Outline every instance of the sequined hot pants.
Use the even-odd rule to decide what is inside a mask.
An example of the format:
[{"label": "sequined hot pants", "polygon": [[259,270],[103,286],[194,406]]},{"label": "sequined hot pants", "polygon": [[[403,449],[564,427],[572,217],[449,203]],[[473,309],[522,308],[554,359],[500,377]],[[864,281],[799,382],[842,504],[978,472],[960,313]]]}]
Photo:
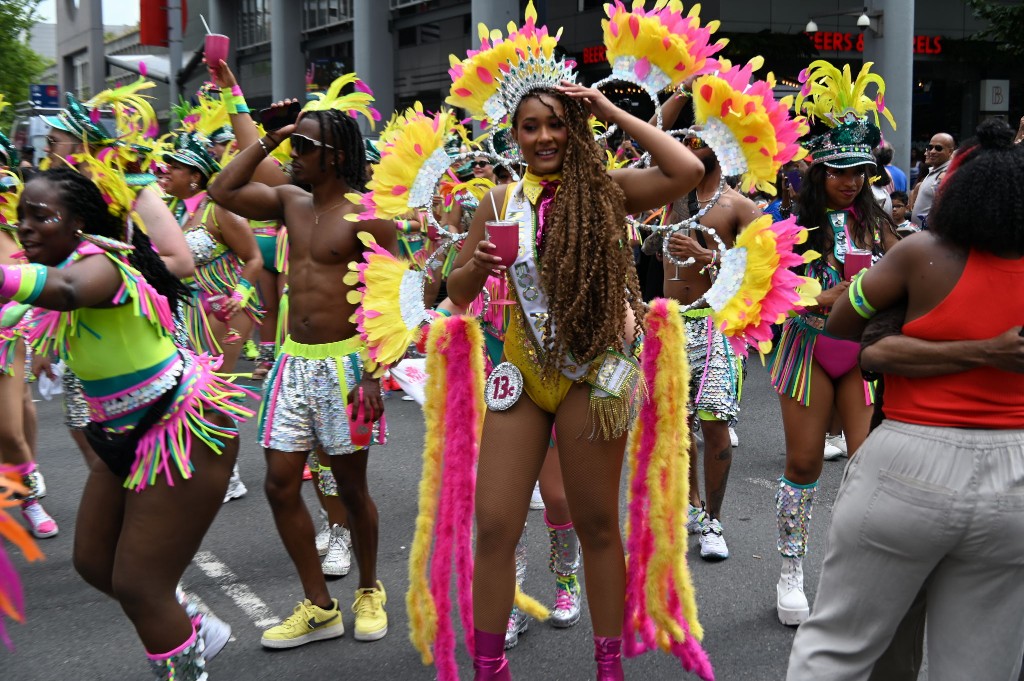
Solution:
[{"label": "sequined hot pants", "polygon": [[[319,444],[329,456],[349,454],[358,450],[351,442],[349,421],[346,410],[349,391],[361,380],[363,368],[359,355],[362,343],[358,337],[327,344],[309,345],[296,342],[289,336],[284,343],[280,354],[268,376],[259,419],[259,440],[264,448],[286,452],[309,452]],[[386,440],[386,427],[382,433],[379,422],[374,424],[371,444],[384,444]]]},{"label": "sequined hot pants", "polygon": [[696,413],[701,420],[731,421],[739,414],[739,396],[741,376],[737,360],[723,334],[715,326],[707,308],[684,312],[683,318],[687,339],[687,350],[690,369],[690,413]]}]

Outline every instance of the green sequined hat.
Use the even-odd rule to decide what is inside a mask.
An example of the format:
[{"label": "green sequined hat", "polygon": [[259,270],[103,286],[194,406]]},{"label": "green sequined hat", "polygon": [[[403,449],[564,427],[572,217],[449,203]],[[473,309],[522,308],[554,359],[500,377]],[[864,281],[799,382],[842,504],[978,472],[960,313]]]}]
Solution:
[{"label": "green sequined hat", "polygon": [[0,161],[9,167],[17,167],[20,161],[20,157],[16,147],[12,144],[7,136],[0,132]]},{"label": "green sequined hat", "polygon": [[163,154],[163,160],[168,161],[173,161],[198,169],[207,179],[222,168],[211,155],[208,149],[208,140],[198,133],[182,131],[173,135],[173,145],[174,151]]},{"label": "green sequined hat", "polygon": [[829,131],[813,138],[804,144],[809,153],[812,165],[822,163],[831,168],[844,168],[862,165],[876,165],[871,151],[882,141],[879,128],[871,122],[850,115]]},{"label": "green sequined hat", "polygon": [[236,139],[232,126],[228,125],[224,125],[214,130],[209,137],[211,143],[216,144],[227,144]]},{"label": "green sequined hat", "polygon": [[71,92],[65,94],[67,107],[55,116],[43,116],[44,121],[51,127],[68,133],[93,145],[105,146],[115,142],[117,138],[97,117],[94,121],[95,114],[75,97]]}]

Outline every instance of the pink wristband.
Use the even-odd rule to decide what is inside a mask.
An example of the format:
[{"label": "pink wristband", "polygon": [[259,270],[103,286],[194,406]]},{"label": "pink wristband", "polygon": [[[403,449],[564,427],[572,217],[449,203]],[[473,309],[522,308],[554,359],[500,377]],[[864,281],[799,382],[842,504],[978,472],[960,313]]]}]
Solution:
[{"label": "pink wristband", "polygon": [[238,84],[235,84],[231,89],[231,93],[235,96],[239,96],[239,97],[243,96],[243,94],[242,90]]}]

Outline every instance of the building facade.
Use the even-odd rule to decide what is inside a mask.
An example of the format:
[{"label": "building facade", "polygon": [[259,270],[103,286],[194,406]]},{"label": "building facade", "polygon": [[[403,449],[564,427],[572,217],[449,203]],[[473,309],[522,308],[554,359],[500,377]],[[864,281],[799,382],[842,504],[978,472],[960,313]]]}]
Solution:
[{"label": "building facade", "polygon": [[[1013,62],[992,43],[971,38],[986,27],[974,19],[962,0],[871,0],[852,8],[843,0],[710,0],[702,3],[702,21],[720,20],[720,32],[732,40],[725,52],[735,63],[761,53],[767,62],[760,73],[775,72],[781,91],[794,90],[799,72],[815,57],[858,68],[865,59],[876,58],[875,71],[883,74],[890,85],[885,98],[897,115],[898,132],[883,128],[883,133],[897,144],[898,159],[907,157],[909,143],[919,144],[937,131],[947,131],[961,139],[985,116],[1000,115],[1015,121],[1024,111],[1024,82]],[[326,85],[337,75],[354,70],[373,88],[382,113],[420,101],[429,109],[440,107],[447,93],[449,54],[461,54],[478,43],[476,24],[503,29],[507,21],[520,19],[526,0],[191,0],[183,47],[186,55],[202,47],[202,13],[214,30],[232,37],[231,63],[253,108]],[[534,0],[542,22],[564,29],[560,47],[579,64],[583,82],[593,82],[610,73],[601,48],[602,0]],[[99,0],[80,0],[74,30],[58,27],[62,87],[71,90],[73,79],[85,77],[66,66],[103,41],[82,20],[83,14],[102,27]],[[639,112],[650,106],[641,96],[621,88],[616,95]],[[195,91],[205,75],[200,67],[183,85],[183,92]],[[857,29],[857,16],[867,8],[874,22],[867,30]],[[87,76],[95,87],[106,81],[107,72]],[[817,24],[817,32],[806,33],[809,20]]]}]

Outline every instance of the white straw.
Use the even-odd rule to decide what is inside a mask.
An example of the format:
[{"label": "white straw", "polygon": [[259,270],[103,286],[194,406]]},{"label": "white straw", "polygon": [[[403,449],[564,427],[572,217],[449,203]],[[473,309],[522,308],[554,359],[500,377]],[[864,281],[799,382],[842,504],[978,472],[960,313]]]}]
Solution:
[{"label": "white straw", "polygon": [[489,195],[494,211],[495,220],[499,220],[501,219],[498,211],[494,197],[493,191],[489,191]]},{"label": "white straw", "polygon": [[200,13],[200,17],[205,28],[207,35],[213,34],[207,23],[204,16]]}]

